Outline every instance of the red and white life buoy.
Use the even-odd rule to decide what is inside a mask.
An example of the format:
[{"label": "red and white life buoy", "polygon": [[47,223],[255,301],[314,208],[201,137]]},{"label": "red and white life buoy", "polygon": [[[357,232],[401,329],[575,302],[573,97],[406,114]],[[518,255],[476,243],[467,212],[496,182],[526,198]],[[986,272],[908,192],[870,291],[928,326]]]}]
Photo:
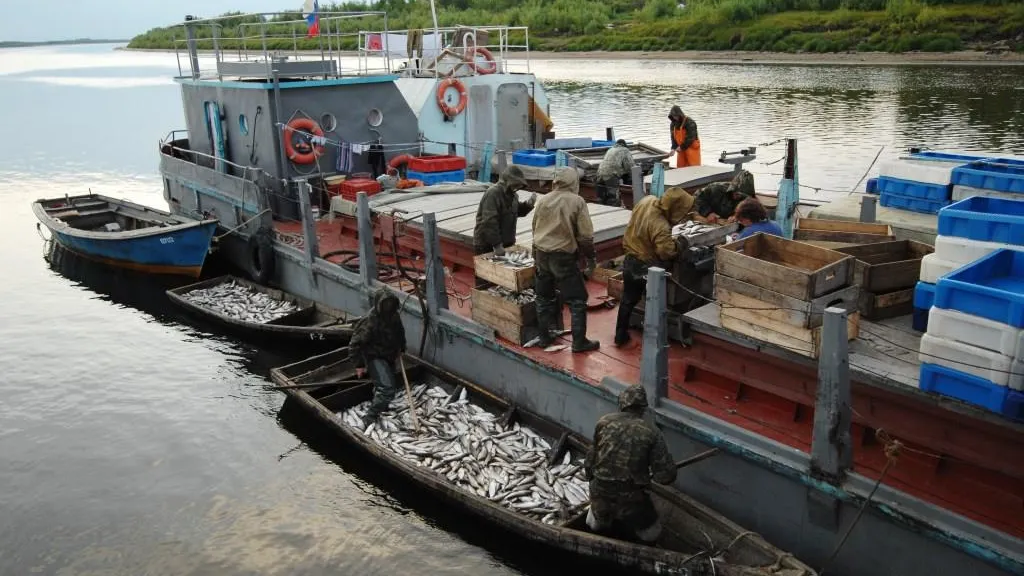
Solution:
[{"label": "red and white life buoy", "polygon": [[[443,80],[439,83],[436,96],[438,105],[443,114],[449,118],[453,118],[465,110],[468,103],[468,94],[464,85],[457,79],[450,77]],[[459,103],[454,107],[449,106],[446,99],[446,95],[448,87],[453,87],[457,89],[459,93]]]},{"label": "red and white life buoy", "polygon": [[[494,74],[497,70],[497,63],[492,53],[487,48],[480,46],[475,46],[466,54],[466,59],[473,68],[479,74]],[[476,58],[478,54],[483,56],[486,61],[484,65],[479,64]]]},{"label": "red and white life buoy", "polygon": [[318,123],[311,119],[305,118],[297,118],[290,121],[285,128],[286,133],[285,144],[287,156],[291,161],[297,164],[312,164],[324,151],[324,146],[319,144],[309,145],[304,138],[297,143],[292,138],[297,131],[302,135],[309,134],[319,137],[323,137],[324,133]]}]

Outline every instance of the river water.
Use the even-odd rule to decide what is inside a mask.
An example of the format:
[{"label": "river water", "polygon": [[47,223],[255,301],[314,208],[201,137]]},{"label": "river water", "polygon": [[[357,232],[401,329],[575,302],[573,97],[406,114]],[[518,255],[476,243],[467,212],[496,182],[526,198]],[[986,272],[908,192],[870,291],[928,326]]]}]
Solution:
[{"label": "river water", "polygon": [[[281,411],[282,394],[268,389],[267,369],[291,360],[192,328],[168,306],[161,283],[63,258],[52,268],[47,264],[29,205],[34,198],[95,191],[161,207],[156,142],[170,130],[184,126],[179,93],[170,78],[177,70],[174,54],[120,52],[101,46],[0,50],[0,213],[0,251],[5,272],[0,314],[0,544],[0,574],[113,575],[174,574],[543,574],[579,566],[532,553],[426,501]],[[898,67],[693,64],[658,61],[551,61],[533,61],[533,69],[548,85],[558,134],[599,136],[604,126],[615,126],[619,136],[667,146],[667,109],[676,102],[698,122],[706,164],[721,151],[792,136],[800,139],[801,181],[820,190],[804,193],[823,200],[846,192],[859,180],[883,145],[882,159],[894,158],[904,146],[922,144],[941,149],[1024,151],[1024,85],[1019,68],[911,66]],[[760,190],[774,190],[782,147],[764,147],[753,169]]]}]

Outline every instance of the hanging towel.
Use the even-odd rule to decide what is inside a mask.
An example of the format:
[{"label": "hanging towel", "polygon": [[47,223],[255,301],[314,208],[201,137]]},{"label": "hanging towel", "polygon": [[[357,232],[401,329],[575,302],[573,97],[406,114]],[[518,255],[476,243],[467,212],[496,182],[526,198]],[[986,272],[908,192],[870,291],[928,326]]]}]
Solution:
[{"label": "hanging towel", "polygon": [[351,172],[352,168],[352,145],[346,142],[340,142],[337,162],[337,171],[340,173],[347,174]]},{"label": "hanging towel", "polygon": [[363,144],[352,144],[351,148],[354,155],[361,155],[368,150],[368,146]]}]

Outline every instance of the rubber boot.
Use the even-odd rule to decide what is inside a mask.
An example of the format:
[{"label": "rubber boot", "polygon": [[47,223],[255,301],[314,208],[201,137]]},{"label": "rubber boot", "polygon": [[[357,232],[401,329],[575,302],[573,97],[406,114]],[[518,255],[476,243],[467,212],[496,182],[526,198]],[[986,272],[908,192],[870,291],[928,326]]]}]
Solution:
[{"label": "rubber boot", "polygon": [[570,301],[571,328],[573,341],[571,350],[575,353],[592,351],[598,349],[600,345],[599,341],[588,340],[586,336],[587,327],[586,306],[586,301]]}]

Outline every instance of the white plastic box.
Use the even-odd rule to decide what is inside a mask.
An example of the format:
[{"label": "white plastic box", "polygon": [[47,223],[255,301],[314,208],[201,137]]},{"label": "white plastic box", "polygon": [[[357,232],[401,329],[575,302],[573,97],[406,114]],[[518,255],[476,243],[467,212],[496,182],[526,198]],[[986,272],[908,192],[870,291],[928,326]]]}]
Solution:
[{"label": "white plastic box", "polygon": [[937,253],[932,253],[924,256],[921,261],[919,280],[923,282],[935,285],[940,277],[953,271],[964,265],[964,264],[939,258]]},{"label": "white plastic box", "polygon": [[1024,194],[1020,193],[1008,192],[957,185],[953,186],[951,196],[953,201],[959,201],[974,196],[981,196],[999,198],[1014,200],[1024,200]]},{"label": "white plastic box", "polygon": [[880,164],[879,176],[938,185],[949,185],[951,181],[952,170],[959,164],[929,161],[896,160]]},{"label": "white plastic box", "polygon": [[997,250],[1006,248],[1020,251],[1024,251],[1024,246],[995,242],[988,242],[958,237],[938,235],[935,240],[934,253],[937,259],[962,265],[973,262]]},{"label": "white plastic box", "polygon": [[959,311],[932,307],[929,312],[927,334],[934,336],[968,344],[1004,355],[1019,360],[1023,360],[1021,352],[1024,345],[1024,330],[985,318],[964,313]]},{"label": "white plastic box", "polygon": [[1009,387],[1018,390],[1024,390],[1024,364],[1000,353],[925,333],[922,337],[919,357],[920,361],[936,364],[955,370],[974,375],[989,381],[996,385]]}]

